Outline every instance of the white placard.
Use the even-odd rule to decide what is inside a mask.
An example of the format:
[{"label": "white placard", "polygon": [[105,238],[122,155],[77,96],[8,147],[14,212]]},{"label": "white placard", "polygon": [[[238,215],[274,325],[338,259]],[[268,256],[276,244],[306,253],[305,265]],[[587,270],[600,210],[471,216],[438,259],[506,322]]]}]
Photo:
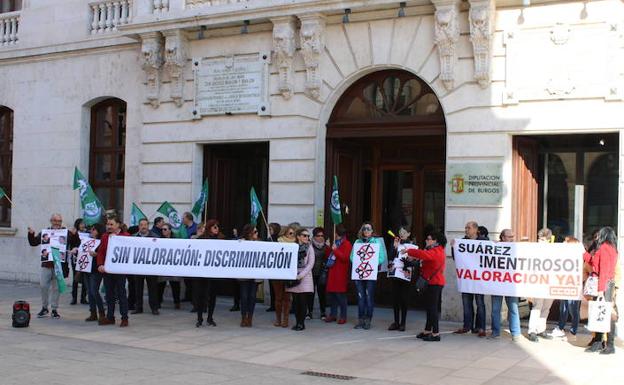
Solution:
[{"label": "white placard", "polygon": [[518,297],[564,299],[576,300],[580,298],[582,293],[582,272],[584,247],[578,243],[531,243],[527,242],[511,243],[457,239],[454,246],[454,252],[459,292]]},{"label": "white placard", "polygon": [[379,255],[380,245],[376,243],[354,243],[352,253],[353,256],[351,278],[353,280],[377,280],[377,277],[379,265]]},{"label": "white placard", "polygon": [[52,247],[60,249],[60,258],[62,262],[66,262],[68,229],[43,229],[41,232],[41,239],[40,252],[41,262],[53,261],[51,250]]},{"label": "white placard", "polygon": [[255,241],[243,241],[196,239],[174,239],[114,236],[109,239],[105,265],[106,272],[118,274],[193,277],[296,280],[298,248],[298,244]]},{"label": "white placard", "polygon": [[89,253],[89,251],[96,251],[100,244],[100,240],[87,237],[83,238],[81,234],[81,243],[78,249],[78,253],[76,261],[76,271],[91,273],[92,270],[93,258]]},{"label": "white placard", "polygon": [[409,249],[418,249],[418,246],[411,244],[400,244],[398,247],[398,255],[393,261],[390,266],[388,270],[388,277],[391,277],[407,281],[411,281],[413,272],[413,267],[409,267],[406,269],[404,269],[404,264],[401,259],[408,256],[401,254],[402,250]]},{"label": "white placard", "polygon": [[240,55],[216,58],[193,59],[195,94],[193,115],[196,119],[204,115],[232,114],[241,113],[257,113],[261,115],[270,115],[269,104],[268,82],[270,58],[269,52],[250,55]]}]

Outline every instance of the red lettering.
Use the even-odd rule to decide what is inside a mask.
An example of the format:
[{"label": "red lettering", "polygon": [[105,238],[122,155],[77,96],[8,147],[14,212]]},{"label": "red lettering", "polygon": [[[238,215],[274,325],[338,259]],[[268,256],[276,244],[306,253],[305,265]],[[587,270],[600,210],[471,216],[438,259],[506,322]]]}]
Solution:
[{"label": "red lettering", "polygon": [[493,274],[493,280],[496,281],[501,282],[501,279],[502,273],[498,271],[495,271]]}]

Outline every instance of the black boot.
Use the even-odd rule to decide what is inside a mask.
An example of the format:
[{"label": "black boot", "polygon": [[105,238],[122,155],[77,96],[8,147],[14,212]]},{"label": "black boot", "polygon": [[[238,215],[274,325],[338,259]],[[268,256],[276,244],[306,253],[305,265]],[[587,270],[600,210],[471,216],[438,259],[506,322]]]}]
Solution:
[{"label": "black boot", "polygon": [[614,354],[615,352],[614,341],[615,335],[616,325],[615,321],[611,321],[611,331],[607,334],[606,343],[604,349],[599,353],[602,354]]}]

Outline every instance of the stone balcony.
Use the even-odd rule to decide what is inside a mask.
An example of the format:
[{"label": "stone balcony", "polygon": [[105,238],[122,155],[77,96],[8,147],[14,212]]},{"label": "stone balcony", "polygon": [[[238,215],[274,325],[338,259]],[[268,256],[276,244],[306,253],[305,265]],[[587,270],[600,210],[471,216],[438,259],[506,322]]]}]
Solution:
[{"label": "stone balcony", "polygon": [[12,46],[18,43],[19,39],[19,31],[20,19],[21,11],[13,11],[15,12],[1,13],[0,16],[0,47]]}]

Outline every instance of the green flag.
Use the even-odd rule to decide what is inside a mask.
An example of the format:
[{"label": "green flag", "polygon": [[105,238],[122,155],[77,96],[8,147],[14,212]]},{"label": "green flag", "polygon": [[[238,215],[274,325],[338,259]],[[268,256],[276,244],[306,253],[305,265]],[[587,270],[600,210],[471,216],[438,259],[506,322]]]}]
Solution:
[{"label": "green flag", "polygon": [[250,193],[251,212],[250,223],[255,226],[257,224],[257,220],[259,215],[262,210],[262,207],[260,202],[256,194],[254,187],[252,186]]},{"label": "green flag", "polygon": [[192,208],[191,213],[197,218],[199,218],[201,213],[205,206],[207,202],[208,198],[208,181],[206,178],[203,185],[198,198],[194,204]]},{"label": "green flag", "polygon": [[85,178],[76,166],[75,170],[73,186],[74,190],[78,189],[79,191],[81,208],[83,211],[83,216],[84,222],[88,225],[92,225],[99,222],[104,211],[104,208],[86,179]]},{"label": "green flag", "polygon": [[342,223],[342,216],[341,211],[339,194],[338,185],[338,180],[337,176],[334,176],[333,181],[333,186],[330,204],[331,213],[332,221],[335,225]]},{"label": "green flag", "polygon": [[188,234],[185,227],[183,226],[181,217],[177,211],[169,202],[165,201],[156,211],[164,215],[168,218],[168,222],[172,228],[172,235],[176,238],[188,238]]},{"label": "green flag", "polygon": [[132,203],[131,213],[130,222],[130,226],[136,226],[138,225],[140,220],[145,219],[147,219],[147,217],[140,209],[135,203]]},{"label": "green flag", "polygon": [[0,188],[0,200],[3,200],[1,199],[7,196],[7,195],[5,191],[1,186]]},{"label": "green flag", "polygon": [[54,272],[56,279],[59,293],[61,294],[65,292],[66,288],[65,280],[63,274],[60,256],[60,251],[57,247],[52,247],[51,250],[52,255],[54,264]]}]

